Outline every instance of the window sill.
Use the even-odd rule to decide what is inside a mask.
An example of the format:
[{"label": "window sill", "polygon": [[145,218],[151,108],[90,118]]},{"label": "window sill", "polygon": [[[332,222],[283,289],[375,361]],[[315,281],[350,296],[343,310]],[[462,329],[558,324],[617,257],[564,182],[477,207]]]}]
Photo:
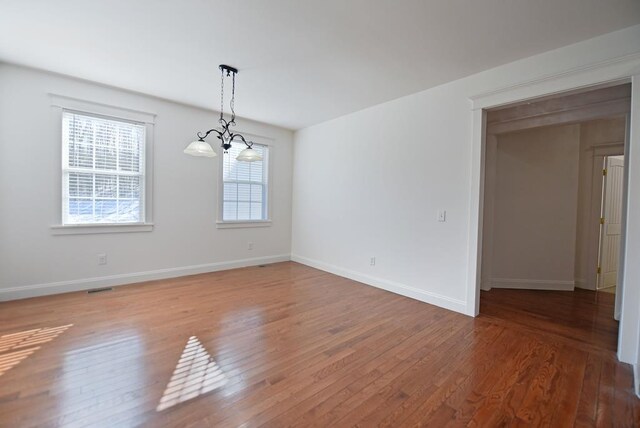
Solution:
[{"label": "window sill", "polygon": [[237,228],[245,228],[266,227],[270,227],[272,222],[269,220],[255,220],[251,221],[216,221],[216,228],[220,229]]},{"label": "window sill", "polygon": [[57,225],[51,226],[51,233],[54,235],[68,235],[91,234],[120,233],[151,232],[153,229],[153,223],[134,223],[132,224],[91,224],[69,225]]}]

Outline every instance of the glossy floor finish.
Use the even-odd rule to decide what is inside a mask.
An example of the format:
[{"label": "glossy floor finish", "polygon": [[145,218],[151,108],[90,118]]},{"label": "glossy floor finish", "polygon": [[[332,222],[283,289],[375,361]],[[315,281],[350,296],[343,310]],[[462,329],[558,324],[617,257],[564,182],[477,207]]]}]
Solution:
[{"label": "glossy floor finish", "polygon": [[[640,421],[640,403],[631,390],[631,367],[616,362],[613,350],[617,326],[603,314],[612,310],[611,299],[595,299],[595,293],[529,294],[523,306],[518,291],[495,290],[483,294],[483,315],[474,319],[290,262],[121,287],[105,293],[79,293],[0,303],[0,420],[0,427],[47,426],[180,426],[252,427],[257,426],[437,426],[611,426],[637,426]],[[556,320],[569,323],[565,328],[553,327]]]}]

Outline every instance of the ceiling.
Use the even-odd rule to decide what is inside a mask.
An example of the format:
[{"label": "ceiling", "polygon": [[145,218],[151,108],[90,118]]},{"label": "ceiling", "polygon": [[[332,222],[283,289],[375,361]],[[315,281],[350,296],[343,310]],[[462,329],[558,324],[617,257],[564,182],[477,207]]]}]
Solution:
[{"label": "ceiling", "polygon": [[0,60],[40,68],[202,107],[219,110],[219,63],[225,63],[239,68],[236,107],[237,115],[295,130],[512,61],[640,23],[640,0],[318,0],[314,1],[288,0],[109,0],[0,0]]}]

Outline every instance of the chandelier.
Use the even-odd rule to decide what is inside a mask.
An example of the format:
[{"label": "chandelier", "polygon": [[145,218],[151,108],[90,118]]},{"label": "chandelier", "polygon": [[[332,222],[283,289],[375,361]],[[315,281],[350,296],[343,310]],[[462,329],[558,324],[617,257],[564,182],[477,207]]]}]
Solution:
[{"label": "chandelier", "polygon": [[[218,121],[220,125],[220,129],[213,128],[204,133],[198,132],[197,134],[198,140],[191,142],[183,152],[191,156],[217,157],[215,150],[205,140],[209,135],[215,131],[225,154],[231,148],[233,141],[241,141],[245,144],[246,148],[240,152],[236,158],[239,161],[253,162],[262,160],[262,156],[255,150],[252,147],[254,143],[246,140],[242,134],[232,132],[231,127],[235,127],[235,112],[234,108],[235,94],[235,79],[238,72],[236,68],[224,64],[219,66],[221,73],[221,97],[220,116]],[[232,81],[232,91],[230,103],[231,117],[228,122],[224,117],[224,85],[225,77],[231,77]]]}]

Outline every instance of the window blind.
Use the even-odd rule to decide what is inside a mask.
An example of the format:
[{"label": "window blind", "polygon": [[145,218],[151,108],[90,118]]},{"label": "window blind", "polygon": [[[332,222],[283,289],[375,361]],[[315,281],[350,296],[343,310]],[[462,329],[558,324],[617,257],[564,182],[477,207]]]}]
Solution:
[{"label": "window blind", "polygon": [[144,171],[145,125],[64,110],[62,118],[63,139],[63,224],[135,223],[144,222]]},{"label": "window blind", "polygon": [[263,161],[247,162],[237,161],[236,156],[247,147],[241,142],[233,142],[231,148],[223,156],[223,221],[262,220],[267,220],[267,170],[266,166],[268,151],[267,146],[254,144],[253,148],[263,157]]}]

